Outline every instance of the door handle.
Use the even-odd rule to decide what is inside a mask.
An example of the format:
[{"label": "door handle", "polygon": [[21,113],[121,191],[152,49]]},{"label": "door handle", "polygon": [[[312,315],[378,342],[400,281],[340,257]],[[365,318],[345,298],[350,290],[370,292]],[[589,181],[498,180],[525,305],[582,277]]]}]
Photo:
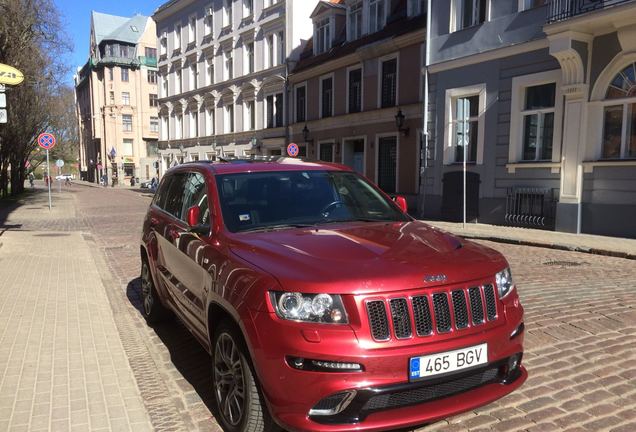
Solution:
[{"label": "door handle", "polygon": [[157,218],[153,217],[151,217],[149,223],[151,227],[157,227],[155,226],[159,225],[159,220]]},{"label": "door handle", "polygon": [[169,240],[174,242],[175,241],[179,238],[180,234],[178,231],[172,228],[171,227],[168,231],[168,236]]}]

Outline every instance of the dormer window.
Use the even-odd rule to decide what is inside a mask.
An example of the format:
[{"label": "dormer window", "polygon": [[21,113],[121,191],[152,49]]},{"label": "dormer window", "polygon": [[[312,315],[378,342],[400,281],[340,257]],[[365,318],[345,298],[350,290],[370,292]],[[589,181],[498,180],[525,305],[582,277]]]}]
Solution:
[{"label": "dormer window", "polygon": [[386,23],[386,0],[370,0],[369,5],[369,33],[373,33],[378,31],[382,29]]},{"label": "dormer window", "polygon": [[318,54],[325,52],[329,50],[331,46],[331,40],[330,19],[326,18],[316,23],[315,53]]},{"label": "dormer window", "polygon": [[348,40],[350,41],[358,39],[362,36],[362,2],[360,1],[351,5],[348,10]]}]

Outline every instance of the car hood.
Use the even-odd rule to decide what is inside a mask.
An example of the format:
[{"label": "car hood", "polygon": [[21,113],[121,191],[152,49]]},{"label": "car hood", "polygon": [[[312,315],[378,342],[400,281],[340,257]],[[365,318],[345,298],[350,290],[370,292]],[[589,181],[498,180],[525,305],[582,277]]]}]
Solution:
[{"label": "car hood", "polygon": [[454,283],[492,276],[507,265],[505,259],[496,251],[455,237],[417,221],[407,222],[367,222],[325,225],[314,228],[298,228],[263,232],[241,233],[233,235],[230,246],[233,253],[274,276],[285,290],[297,291],[359,294],[416,288],[437,283],[425,283],[425,276],[446,275],[445,283]]}]

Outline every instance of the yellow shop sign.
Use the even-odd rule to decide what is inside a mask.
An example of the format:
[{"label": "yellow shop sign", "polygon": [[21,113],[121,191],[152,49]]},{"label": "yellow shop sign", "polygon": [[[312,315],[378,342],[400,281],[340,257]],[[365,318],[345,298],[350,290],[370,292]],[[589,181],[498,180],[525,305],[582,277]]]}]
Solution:
[{"label": "yellow shop sign", "polygon": [[22,72],[15,68],[4,64],[0,64],[0,84],[13,85],[17,85],[23,82],[24,76]]}]

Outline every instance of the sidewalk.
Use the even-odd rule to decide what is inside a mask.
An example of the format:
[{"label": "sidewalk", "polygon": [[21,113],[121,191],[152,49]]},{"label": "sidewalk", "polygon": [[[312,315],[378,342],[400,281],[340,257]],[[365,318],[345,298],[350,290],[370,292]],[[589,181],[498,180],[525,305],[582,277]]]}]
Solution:
[{"label": "sidewalk", "polygon": [[66,195],[55,200],[53,210],[49,213],[47,194],[39,193],[29,197],[23,205],[7,215],[5,208],[0,210],[4,222],[0,228],[0,365],[0,431],[152,431],[149,418],[121,342],[99,270],[83,233],[67,231],[40,230],[48,220],[59,218],[71,220],[76,216],[72,197]]},{"label": "sidewalk", "polygon": [[510,243],[589,253],[636,260],[636,239],[630,239],[584,234],[574,234],[525,228],[468,223],[464,229],[461,223],[434,221],[424,221],[427,223],[438,228],[459,236],[472,239],[482,239]]}]

